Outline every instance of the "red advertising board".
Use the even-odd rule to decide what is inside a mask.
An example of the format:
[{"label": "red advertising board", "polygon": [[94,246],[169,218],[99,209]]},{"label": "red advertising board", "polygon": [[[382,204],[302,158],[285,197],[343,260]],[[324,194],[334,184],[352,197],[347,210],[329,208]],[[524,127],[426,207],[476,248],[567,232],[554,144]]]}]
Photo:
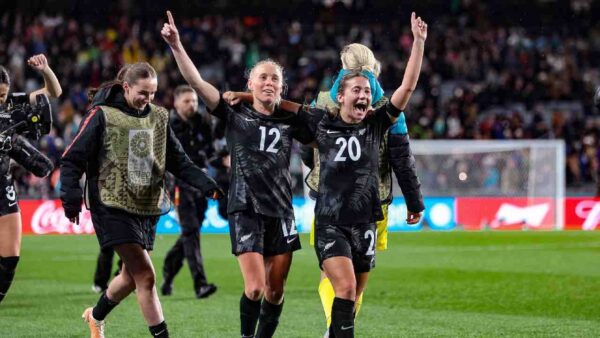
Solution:
[{"label": "red advertising board", "polygon": [[480,197],[474,198],[468,197],[462,198],[456,198],[456,216],[458,225],[463,227],[466,230],[483,230],[487,229],[496,230],[521,230],[525,229],[544,230],[549,230],[554,229],[556,217],[554,199],[550,198],[525,198],[519,197],[511,198],[489,197]]},{"label": "red advertising board", "polygon": [[80,215],[80,225],[73,225],[65,216],[60,200],[20,200],[19,204],[21,211],[24,234],[80,234],[85,233],[89,234],[94,233],[90,212],[83,206],[83,211]]},{"label": "red advertising board", "polygon": [[574,230],[600,230],[600,198],[588,197],[586,198],[567,198],[565,204],[565,229]]}]

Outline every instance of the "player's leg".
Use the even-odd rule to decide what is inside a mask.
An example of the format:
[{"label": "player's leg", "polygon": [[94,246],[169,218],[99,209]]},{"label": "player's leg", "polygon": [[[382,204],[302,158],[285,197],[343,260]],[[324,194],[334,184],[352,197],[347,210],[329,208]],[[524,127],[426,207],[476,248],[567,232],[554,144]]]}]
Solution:
[{"label": "player's leg", "polygon": [[260,313],[260,307],[265,285],[265,268],[263,254],[264,243],[263,240],[264,228],[258,216],[254,211],[250,209],[229,214],[230,237],[232,248],[232,253],[237,256],[238,261],[244,282],[244,291],[240,300],[240,315],[241,333],[242,337],[254,337],[258,320]]},{"label": "player's leg", "polygon": [[[387,250],[388,236],[387,222],[388,218],[388,205],[382,205],[382,210],[384,217],[384,219],[376,223],[376,251],[382,251]],[[357,291],[357,297],[355,307],[355,315],[356,317],[359,313],[363,303],[364,293],[364,287]],[[357,278],[358,285],[361,281]]]},{"label": "player's leg", "polygon": [[292,253],[289,252],[278,255],[264,258],[265,266],[266,282],[263,301],[262,299],[261,308],[256,336],[257,338],[272,337],[278,325],[280,316],[283,308],[284,298],[284,288],[292,261]]},{"label": "player's leg", "polygon": [[330,280],[334,290],[335,296],[332,306],[331,321],[331,328],[330,332],[334,333],[335,337],[353,337],[354,327],[353,316],[356,293],[356,282],[351,258],[352,254],[351,245],[349,241],[351,234],[349,230],[339,226],[317,224],[315,231],[315,248],[320,266]]},{"label": "player's leg", "polygon": [[89,326],[92,338],[100,337],[104,337],[104,333],[105,319],[112,310],[119,304],[121,300],[128,296],[135,288],[135,283],[125,266],[122,266],[119,273],[111,282],[105,292],[102,293],[96,304],[93,308],[87,308],[84,312],[82,316]]},{"label": "player's leg", "polygon": [[[115,249],[123,261],[123,268],[134,281],[137,299],[139,306],[152,334],[157,337],[168,337],[168,333],[155,285],[155,272],[148,251],[138,244],[124,244],[116,245]],[[108,290],[109,297],[115,293],[115,300],[126,293],[125,288],[119,289],[111,283]],[[120,290],[124,293],[119,294]]]},{"label": "player's leg", "polygon": [[375,267],[375,251],[377,239],[376,231],[377,231],[375,223],[370,223],[366,224],[360,224],[353,227],[352,232],[351,244],[352,250],[352,263],[354,268],[356,283],[356,295],[355,316],[359,308],[357,304],[362,301],[362,296],[367,283],[370,270]]},{"label": "player's leg", "polygon": [[298,233],[293,219],[276,218],[262,216],[263,224],[265,225],[264,246],[266,281],[264,297],[262,304],[256,336],[260,338],[273,336],[278,325],[280,316],[284,305],[284,288],[291,265],[294,251],[301,249],[301,245]]},{"label": "player's leg", "polygon": [[354,271],[351,259],[347,257],[338,256],[325,259],[322,266],[332,285],[335,293],[335,297],[332,306],[332,315],[331,328],[336,337],[354,337],[354,309],[356,293],[356,281],[354,275]]},{"label": "player's leg", "polygon": [[260,313],[261,301],[263,297],[265,282],[265,271],[263,255],[256,252],[248,252],[238,255],[238,261],[242,274],[244,282],[244,291],[240,301],[240,309],[241,333],[242,337],[254,337],[258,320]]},{"label": "player's leg", "polygon": [[0,304],[8,292],[13,280],[20,255],[21,237],[21,216],[17,209],[17,211],[0,217]]},{"label": "player's leg", "polygon": [[[335,296],[335,293],[332,286],[330,281],[327,277],[323,271],[321,271],[319,284],[318,288],[318,292],[324,312],[326,321],[327,328],[329,328],[331,323],[331,310]],[[310,245],[314,247],[315,245],[315,220],[313,217],[313,221],[311,227],[309,241]]]}]

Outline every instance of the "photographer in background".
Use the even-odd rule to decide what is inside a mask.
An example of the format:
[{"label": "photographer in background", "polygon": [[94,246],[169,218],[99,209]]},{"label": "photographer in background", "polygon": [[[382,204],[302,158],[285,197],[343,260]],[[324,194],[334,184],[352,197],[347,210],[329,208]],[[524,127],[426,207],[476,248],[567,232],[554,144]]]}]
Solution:
[{"label": "photographer in background", "polygon": [[[54,169],[51,161],[34,147],[22,136],[8,132],[1,132],[11,126],[2,126],[0,133],[1,142],[0,157],[0,302],[2,302],[12,282],[19,259],[21,242],[21,217],[14,185],[10,169],[11,158],[38,177],[47,176]],[[29,100],[31,104],[35,104],[37,94],[43,94],[56,98],[61,94],[62,89],[55,75],[49,66],[46,57],[42,54],[31,57],[27,63],[42,74],[45,84],[44,88],[30,93]],[[10,78],[6,69],[0,65],[0,114],[10,114],[6,106],[10,84]]]}]

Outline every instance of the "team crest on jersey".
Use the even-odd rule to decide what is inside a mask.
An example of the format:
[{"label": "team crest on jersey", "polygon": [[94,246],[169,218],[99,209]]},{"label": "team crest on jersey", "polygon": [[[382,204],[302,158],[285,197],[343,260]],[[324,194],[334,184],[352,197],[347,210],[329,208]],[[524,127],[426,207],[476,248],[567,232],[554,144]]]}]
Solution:
[{"label": "team crest on jersey", "polygon": [[361,129],[359,131],[359,135],[361,136],[365,134],[366,130],[366,128]]},{"label": "team crest on jersey", "polygon": [[129,145],[128,168],[128,175],[129,181],[135,185],[147,186],[151,184],[153,161],[153,129],[146,129],[144,130],[129,130]]}]

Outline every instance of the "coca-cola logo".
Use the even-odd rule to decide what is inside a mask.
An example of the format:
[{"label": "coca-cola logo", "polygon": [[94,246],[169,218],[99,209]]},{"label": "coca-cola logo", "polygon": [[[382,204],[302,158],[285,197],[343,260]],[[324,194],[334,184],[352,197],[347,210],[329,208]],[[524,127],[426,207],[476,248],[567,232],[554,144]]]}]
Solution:
[{"label": "coca-cola logo", "polygon": [[584,220],[582,227],[583,230],[595,230],[600,222],[600,202],[592,200],[585,200],[578,203],[575,209],[576,215]]},{"label": "coca-cola logo", "polygon": [[37,207],[32,217],[31,224],[32,231],[37,234],[46,234],[50,233],[67,234],[93,234],[94,230],[90,213],[87,209],[83,208],[80,214],[80,221],[78,226],[70,222],[68,218],[64,215],[64,210],[53,201],[45,201]]}]

